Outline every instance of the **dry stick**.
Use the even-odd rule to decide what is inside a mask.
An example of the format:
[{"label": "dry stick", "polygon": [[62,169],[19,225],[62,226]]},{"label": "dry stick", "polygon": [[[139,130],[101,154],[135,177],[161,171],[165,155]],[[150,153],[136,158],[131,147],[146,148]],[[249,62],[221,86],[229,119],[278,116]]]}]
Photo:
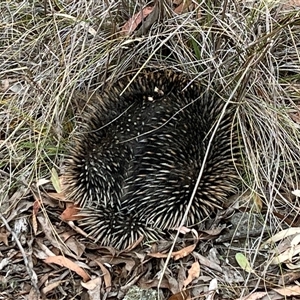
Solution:
[{"label": "dry stick", "polygon": [[40,294],[40,292],[37,283],[37,276],[33,269],[32,270],[29,266],[29,262],[27,258],[26,254],[23,247],[18,238],[16,234],[10,227],[6,220],[0,212],[0,217],[2,221],[7,229],[12,235],[23,257],[24,263],[27,270],[27,272],[30,277],[32,285],[38,294],[39,296]]},{"label": "dry stick", "polygon": [[163,276],[167,268],[167,266],[171,258],[172,253],[174,249],[176,240],[177,240],[180,232],[180,228],[185,224],[187,217],[188,214],[199,185],[201,179],[203,174],[206,163],[213,140],[216,134],[218,128],[225,113],[230,102],[240,85],[248,71],[251,67],[254,60],[255,60],[255,56],[253,56],[251,60],[249,62],[246,69],[244,71],[238,81],[233,91],[224,106],[220,116],[213,131],[212,135],[209,141],[208,145],[199,173],[197,180],[188,204],[185,213],[179,226],[173,243],[169,252],[165,263],[162,272],[162,274],[159,280],[158,285],[158,290],[160,287],[162,282]]}]

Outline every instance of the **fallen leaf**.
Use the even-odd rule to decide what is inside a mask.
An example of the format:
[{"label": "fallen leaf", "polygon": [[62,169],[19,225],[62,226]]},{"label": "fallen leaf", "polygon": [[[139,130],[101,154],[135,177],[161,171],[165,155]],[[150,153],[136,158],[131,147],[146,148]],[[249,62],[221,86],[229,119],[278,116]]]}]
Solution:
[{"label": "fallen leaf", "polygon": [[259,300],[263,298],[264,296],[268,295],[268,292],[256,292],[254,293],[241,298],[240,297],[235,300]]},{"label": "fallen leaf", "polygon": [[100,262],[96,259],[97,260],[94,260],[98,265],[101,269],[103,276],[106,289],[104,289],[108,292],[110,292],[112,284],[111,275],[107,268]]},{"label": "fallen leaf", "polygon": [[218,293],[218,282],[216,278],[214,278],[210,281],[209,288],[209,292],[206,298],[206,300],[213,300],[216,293]]},{"label": "fallen leaf", "polygon": [[200,266],[198,261],[197,261],[193,263],[191,267],[188,271],[188,276],[184,281],[184,287],[185,287],[190,284],[193,280],[199,277],[200,273]]},{"label": "fallen leaf", "polygon": [[98,277],[94,279],[89,281],[90,282],[86,283],[81,282],[81,285],[87,289],[87,291],[88,297],[85,297],[86,299],[91,300],[97,300],[102,299],[101,288],[102,283],[102,279],[99,277]]},{"label": "fallen leaf", "polygon": [[186,300],[190,299],[190,295],[188,291],[186,290],[184,290],[180,292],[173,295],[169,298],[167,299],[170,300]]},{"label": "fallen leaf", "polygon": [[80,267],[75,263],[69,259],[63,256],[50,256],[45,259],[44,260],[45,263],[50,264],[56,264],[60,266],[63,266],[75,272],[80,276],[81,276],[84,282],[90,280],[90,276]]},{"label": "fallen leaf", "polygon": [[[161,283],[160,282],[159,279],[145,280],[146,279],[142,277],[139,281],[139,284],[140,288],[144,289],[157,288],[158,286],[159,285],[160,288],[168,289],[170,290],[169,282],[164,278]],[[159,284],[160,283],[160,286]]]},{"label": "fallen leaf", "polygon": [[300,294],[300,286],[295,285],[293,286],[289,286],[282,288],[276,289],[272,289],[281,295],[284,296],[299,296]]},{"label": "fallen leaf", "polygon": [[180,250],[176,252],[173,252],[172,254],[172,258],[173,256],[174,260],[178,260],[179,259],[187,256],[191,253],[192,253],[195,248],[197,244],[193,244]]},{"label": "fallen leaf", "polygon": [[8,245],[8,241],[9,231],[8,233],[5,229],[1,228],[0,237],[0,243],[3,242],[7,247]]},{"label": "fallen leaf", "polygon": [[[189,11],[189,7],[193,4],[191,0],[183,0],[180,5],[177,6],[174,10],[175,13],[180,14],[184,13]],[[192,7],[191,8],[192,10]]]},{"label": "fallen leaf", "polygon": [[58,201],[67,202],[71,202],[70,200],[66,200],[66,197],[64,192],[63,191],[59,193],[54,193],[50,192],[46,194],[49,196],[49,197]]},{"label": "fallen leaf", "polygon": [[[278,255],[272,259],[271,264],[276,264],[274,265],[280,264],[284,262],[291,262],[291,250],[290,248],[288,249],[282,253]],[[298,245],[294,247],[292,251],[292,256],[294,256],[300,253],[300,245]]]},{"label": "fallen leaf", "polygon": [[[193,244],[180,250],[172,253],[171,256],[174,260],[177,260],[186,256],[190,254],[195,248],[197,244]],[[158,258],[164,258],[168,257],[168,253],[163,253],[158,252],[154,253],[149,253],[148,256]]]},{"label": "fallen leaf", "polygon": [[[174,295],[178,293],[183,290],[183,284],[180,285],[180,275],[181,276],[178,271],[178,275],[177,278],[172,277],[174,276],[166,275],[167,281],[168,279],[169,286],[168,288],[171,292]],[[183,279],[181,281],[183,281],[186,277],[186,269],[181,268],[182,272],[184,275]]]},{"label": "fallen leaf", "polygon": [[156,253],[149,253],[148,256],[156,258],[167,258],[168,256],[168,254],[166,253],[154,252]]},{"label": "fallen leaf", "polygon": [[55,256],[55,254],[45,245],[43,243],[41,240],[42,239],[37,238],[36,241],[37,245],[38,245],[40,249],[39,251],[38,247],[35,247],[34,252],[35,256],[40,259],[45,259],[49,256]]},{"label": "fallen leaf", "polygon": [[65,245],[74,253],[78,256],[76,257],[81,257],[85,250],[85,248],[84,244],[80,243],[78,240],[71,236],[66,240],[64,240]]},{"label": "fallen leaf", "polygon": [[59,280],[60,281],[56,281],[49,284],[45,286],[42,290],[43,294],[45,294],[46,296],[46,294],[54,289],[60,285],[63,281]]},{"label": "fallen leaf", "polygon": [[285,274],[283,274],[281,275],[279,280],[278,283],[279,286],[287,285],[292,283],[296,280],[299,280],[300,276],[300,272],[298,271],[296,272],[292,272]]},{"label": "fallen leaf", "polygon": [[300,1],[298,0],[288,0],[290,1],[286,1],[284,4],[284,1],[283,0],[284,5],[283,3],[283,8],[286,9],[292,9],[299,8],[300,6]]},{"label": "fallen leaf", "polygon": [[235,258],[240,267],[244,270],[249,273],[252,273],[253,271],[253,269],[252,269],[248,260],[245,256],[244,254],[240,253],[236,253]]},{"label": "fallen leaf", "polygon": [[135,31],[139,24],[141,24],[144,19],[153,11],[154,7],[155,6],[147,6],[139,12],[137,13],[132,17],[124,24],[122,28],[121,33],[125,35],[125,34],[129,35],[133,32]]},{"label": "fallen leaf", "polygon": [[39,204],[41,203],[40,199],[36,199],[33,204],[33,214],[36,215],[37,215],[37,214],[39,211],[41,205]]},{"label": "fallen leaf", "polygon": [[262,249],[262,248],[266,247],[267,244],[273,244],[279,241],[292,235],[300,233],[300,227],[292,227],[294,228],[289,228],[281,231],[279,232],[262,244],[260,248]]},{"label": "fallen leaf", "polygon": [[50,243],[57,249],[58,249],[68,256],[77,259],[77,256],[71,251],[66,246],[60,239],[58,239],[56,234],[54,230],[53,231],[53,226],[50,222],[49,219],[45,218],[42,214],[39,214],[37,217],[39,224],[42,228],[42,230]]},{"label": "fallen leaf", "polygon": [[221,273],[223,272],[222,268],[218,264],[211,260],[207,258],[196,252],[193,252],[193,256],[198,259],[200,264],[203,265],[204,265],[209,268],[217,271]]},{"label": "fallen leaf", "polygon": [[217,227],[219,228],[216,228],[208,230],[203,230],[199,231],[199,240],[210,240],[215,237],[220,235],[220,233],[225,229],[223,228]]},{"label": "fallen leaf", "polygon": [[79,220],[83,218],[77,214],[80,212],[80,207],[72,203],[62,212],[62,214],[60,216],[61,220],[66,221],[66,222],[69,221]]},{"label": "fallen leaf", "polygon": [[97,277],[93,279],[86,282],[82,282],[81,285],[88,290],[92,290],[99,286],[101,286],[102,281],[101,278],[102,277]]},{"label": "fallen leaf", "polygon": [[11,260],[8,258],[3,258],[0,262],[0,270],[3,271],[3,269],[11,263]]},{"label": "fallen leaf", "polygon": [[39,199],[38,199],[34,201],[32,212],[32,225],[35,236],[37,233],[38,226],[37,221],[37,215],[40,208],[40,203],[41,203]]}]

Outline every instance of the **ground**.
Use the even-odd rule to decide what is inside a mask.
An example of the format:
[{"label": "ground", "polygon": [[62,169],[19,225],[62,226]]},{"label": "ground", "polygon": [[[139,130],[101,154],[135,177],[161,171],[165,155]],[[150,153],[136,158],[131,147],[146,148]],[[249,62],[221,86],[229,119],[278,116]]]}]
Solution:
[{"label": "ground", "polygon": [[[141,1],[41,1],[1,1],[0,110],[0,299],[122,299],[127,294],[127,300],[134,294],[141,299],[226,299],[296,299],[300,297],[299,280],[299,160],[300,34],[299,2],[295,1],[233,1],[215,2],[182,1],[145,3]],[[128,72],[146,67],[154,68],[167,67],[187,74],[193,80],[200,80],[205,87],[218,86],[222,99],[240,104],[235,114],[241,142],[244,148],[243,161],[244,170],[237,191],[215,218],[206,221],[194,229],[182,228],[176,243],[166,241],[148,242],[138,241],[128,249],[121,251],[99,245],[86,237],[75,221],[68,220],[64,213],[72,204],[67,201],[62,190],[65,158],[81,119],[82,113],[92,93],[98,93]],[[176,234],[174,230],[169,232],[169,237]]]}]

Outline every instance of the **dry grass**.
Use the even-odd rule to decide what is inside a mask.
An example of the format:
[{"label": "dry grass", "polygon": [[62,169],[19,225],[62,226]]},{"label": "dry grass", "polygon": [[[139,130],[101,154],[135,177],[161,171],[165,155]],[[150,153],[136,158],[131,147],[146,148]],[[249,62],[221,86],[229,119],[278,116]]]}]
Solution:
[{"label": "dry grass", "polygon": [[[141,69],[145,67],[162,68],[168,67],[187,74],[209,88],[214,87],[224,100],[237,104],[233,124],[237,124],[243,152],[243,172],[241,176],[241,190],[253,192],[247,204],[250,212],[256,204],[262,205],[260,221],[271,236],[287,226],[298,226],[299,199],[291,197],[291,191],[299,187],[299,154],[300,44],[300,14],[297,9],[271,1],[224,1],[221,6],[219,1],[193,2],[192,10],[176,15],[165,3],[161,7],[161,15],[144,34],[137,34],[137,30],[130,36],[120,34],[122,26],[135,14],[141,11],[145,3],[133,1],[86,1],[0,1],[0,78],[1,82],[0,97],[0,197],[1,213],[13,228],[17,215],[26,217],[28,226],[32,209],[27,213],[19,209],[19,203],[32,198],[32,191],[37,192],[36,182],[44,178],[49,179],[53,168],[61,173],[67,145],[78,125],[78,116],[84,105],[88,94],[111,84],[128,71]],[[244,288],[210,271],[205,271],[219,279],[221,295],[233,298],[255,291],[252,276],[245,276]],[[260,245],[263,240],[263,231],[253,242],[247,237],[248,245],[238,249],[245,254],[254,269],[257,265]],[[260,277],[268,276],[267,265],[260,273]],[[263,256],[266,263],[271,260],[271,251]],[[54,299],[64,299],[57,292]],[[35,234],[27,232],[34,240]],[[230,255],[225,250],[222,255]]]}]

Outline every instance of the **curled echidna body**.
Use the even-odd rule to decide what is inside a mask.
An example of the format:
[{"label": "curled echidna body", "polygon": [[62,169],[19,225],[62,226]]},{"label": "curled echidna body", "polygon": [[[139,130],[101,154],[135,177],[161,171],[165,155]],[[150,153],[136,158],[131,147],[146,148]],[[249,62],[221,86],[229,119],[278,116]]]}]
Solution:
[{"label": "curled echidna body", "polygon": [[[112,88],[105,91],[98,100],[92,103],[84,117],[83,127],[76,136],[72,150],[66,164],[66,195],[82,207],[80,225],[101,244],[123,248],[143,235],[148,239],[157,239],[165,229],[171,228],[179,225],[184,214],[198,176],[211,134],[225,103],[210,92],[202,89],[200,85],[192,83],[182,75],[168,71],[145,72],[138,75],[128,87],[131,78],[121,80]],[[226,196],[233,190],[236,177],[236,171],[233,161],[237,140],[231,129],[232,120],[229,108],[221,121],[212,143],[203,175],[185,225],[192,225],[202,220],[221,207]]]}]

